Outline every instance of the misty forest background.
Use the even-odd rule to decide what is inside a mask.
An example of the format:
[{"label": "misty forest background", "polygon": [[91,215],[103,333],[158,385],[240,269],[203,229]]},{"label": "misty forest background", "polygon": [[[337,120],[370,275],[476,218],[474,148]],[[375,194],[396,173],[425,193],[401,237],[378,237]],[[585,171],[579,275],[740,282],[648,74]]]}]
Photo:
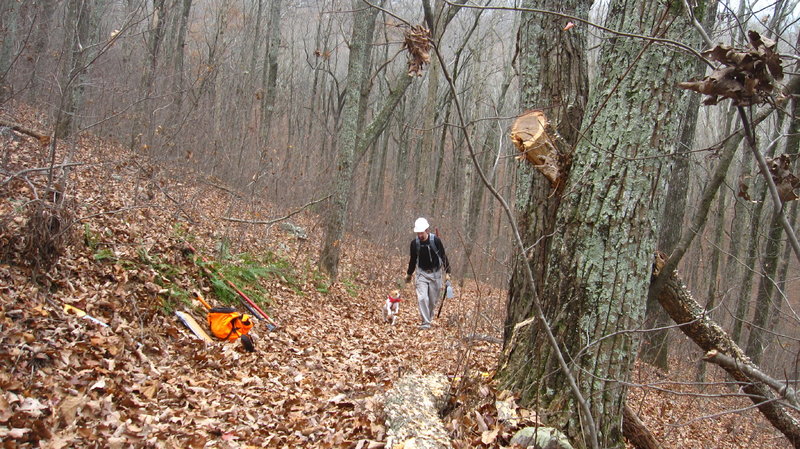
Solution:
[{"label": "misty forest background", "polygon": [[[424,215],[443,236],[456,280],[476,279],[518,294],[522,277],[515,234],[520,226],[535,271],[548,256],[532,249],[560,230],[534,235],[537,203],[562,192],[549,186],[532,196],[532,177],[544,177],[522,160],[509,137],[513,120],[528,109],[541,108],[572,148],[592,152],[588,139],[613,130],[658,129],[665,134],[654,153],[643,152],[652,182],[647,193],[658,210],[646,226],[694,236],[677,268],[707,317],[716,321],[765,373],[794,385],[800,368],[797,259],[780,217],[797,227],[797,201],[787,201],[777,214],[770,192],[745,138],[728,153],[725,145],[748,117],[758,151],[771,161],[784,153],[791,173],[798,151],[796,99],[781,90],[797,77],[798,1],[710,1],[686,9],[686,2],[653,2],[685,28],[675,36],[648,39],[649,33],[618,32],[622,15],[652,19],[637,2],[468,1],[186,0],[91,0],[27,1],[5,0],[0,7],[0,122],[6,136],[14,126],[16,106],[33,106],[45,125],[41,159],[50,163],[44,199],[70,194],[69,166],[74,137],[86,132],[118,143],[160,165],[201,172],[233,191],[220,230],[240,219],[254,224],[308,206],[321,217],[311,232],[326,236],[319,252],[319,266],[335,280],[343,241],[354,236],[372,241],[392,257],[405,256],[414,218]],[[679,83],[702,78],[714,69],[698,53],[719,43],[746,49],[750,30],[774,42],[785,72],[770,95],[743,106],[744,117],[730,100],[704,106],[701,94],[677,87]],[[688,58],[655,69],[673,101],[653,115],[611,100],[620,88],[611,83],[638,75],[636,66],[603,58],[602,50],[624,45],[643,55],[652,50]],[[627,329],[653,343],[640,356],[666,370],[678,359],[682,369],[696,369],[698,381],[705,375],[704,352],[673,328],[675,324],[649,304],[645,316],[646,288],[641,298],[641,319]],[[560,105],[543,86],[562,81],[528,58],[536,48],[565,49],[575,35],[584,41],[586,70],[583,101],[565,92]],[[586,98],[596,98],[581,126],[564,133],[573,103],[586,107]],[[725,154],[733,155],[717,193],[710,200],[704,195]],[[630,270],[649,283],[650,271],[619,264],[606,268],[609,279]],[[514,325],[534,314],[528,301],[524,313],[506,321],[506,339]],[[678,241],[661,240],[645,254],[660,250],[669,255]],[[622,193],[623,201],[633,209],[646,200]],[[244,242],[233,232],[228,237],[234,250]],[[513,223],[493,191],[513,209]],[[519,314],[519,298],[509,304],[509,315]],[[616,120],[596,120],[617,107]],[[271,208],[254,208],[254,197],[267,202]],[[666,196],[681,184],[680,198]],[[67,155],[54,161],[56,146]],[[611,236],[634,228],[609,229]],[[422,46],[429,30],[432,48]]]}]

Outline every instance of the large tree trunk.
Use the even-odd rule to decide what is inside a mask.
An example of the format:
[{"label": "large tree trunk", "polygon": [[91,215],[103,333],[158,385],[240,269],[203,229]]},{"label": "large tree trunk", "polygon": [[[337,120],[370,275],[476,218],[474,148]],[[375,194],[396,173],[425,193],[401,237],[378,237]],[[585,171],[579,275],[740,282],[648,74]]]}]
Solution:
[{"label": "large tree trunk", "polygon": [[751,324],[745,352],[756,365],[761,363],[764,349],[770,340],[770,331],[768,325],[775,311],[774,299],[776,286],[775,282],[780,252],[780,238],[783,234],[783,229],[779,221],[778,214],[783,213],[775,210],[773,218],[769,222],[769,230],[765,246],[758,288],[755,305],[755,313]]},{"label": "large tree trunk", "polygon": [[[518,34],[521,79],[520,96],[520,110],[544,109],[557,131],[564,139],[559,149],[569,154],[576,145],[587,101],[588,91],[588,72],[586,50],[586,36],[583,28],[562,31],[563,24],[552,16],[532,13],[523,13]],[[516,183],[518,219],[523,241],[530,254],[517,256],[510,284],[505,327],[505,336],[507,340],[515,324],[531,316],[531,287],[525,279],[525,271],[520,264],[529,262],[533,265],[536,286],[541,289],[545,263],[553,229],[556,211],[561,199],[560,194],[553,194],[549,181],[532,167],[526,164],[519,166]],[[573,0],[566,2],[555,0],[526,1],[525,7],[567,11],[579,17],[587,18],[592,2],[587,0]]]},{"label": "large tree trunk", "polygon": [[268,27],[269,31],[268,41],[266,46],[265,65],[263,69],[262,86],[264,93],[261,112],[261,128],[260,133],[262,142],[266,142],[269,138],[276,98],[277,88],[278,52],[280,41],[280,24],[281,0],[271,0],[270,12],[269,13],[270,18]]},{"label": "large tree trunk", "polygon": [[65,44],[69,47],[65,48],[67,65],[61,80],[61,89],[62,93],[59,108],[56,113],[55,128],[55,138],[64,138],[71,134],[77,125],[76,115],[82,101],[87,73],[88,50],[89,34],[91,30],[91,23],[93,0],[68,0],[67,5],[67,22],[65,28],[71,31]]},{"label": "large tree trunk", "polygon": [[11,94],[11,87],[8,83],[7,76],[16,57],[13,50],[15,44],[18,44],[19,36],[17,35],[18,23],[18,18],[20,7],[17,2],[5,2],[0,8],[0,35],[5,36],[0,41],[0,104],[4,103]]},{"label": "large tree trunk", "polygon": [[[722,255],[720,251],[713,251],[710,257],[710,267],[708,275],[708,288],[706,297],[707,301],[705,305],[709,318],[713,317],[717,302],[720,280],[718,276]],[[727,207],[724,190],[720,190],[717,202],[716,219],[714,223],[713,232],[712,248],[722,248],[721,244],[725,225],[725,211]],[[695,378],[697,382],[701,383],[705,381],[706,367],[706,363],[699,364]],[[659,306],[665,316],[669,319],[669,315]],[[648,295],[648,305],[650,300],[650,295]],[[664,353],[667,349],[665,343]]]},{"label": "large tree trunk", "polygon": [[[541,301],[545,315],[566,359],[570,362],[583,397],[588,398],[601,447],[622,448],[622,417],[626,394],[625,383],[629,380],[638,342],[633,334],[618,331],[641,326],[649,281],[649,256],[655,248],[664,185],[661,156],[669,152],[677,136],[678,118],[672,111],[683,110],[681,94],[673,86],[672,79],[688,79],[692,65],[681,52],[642,41],[616,37],[605,42],[599,66],[606,71],[593,89],[584,126],[588,128],[587,138],[579,143],[557,213],[552,242],[544,262],[546,269]],[[580,448],[585,445],[575,398],[566,388],[567,380],[538,320],[534,326],[522,327],[507,345],[502,375],[505,385],[521,391],[523,403],[537,402],[547,424],[563,429]],[[678,5],[620,0],[612,2],[608,17],[610,29],[675,39],[683,37],[691,29]]]}]

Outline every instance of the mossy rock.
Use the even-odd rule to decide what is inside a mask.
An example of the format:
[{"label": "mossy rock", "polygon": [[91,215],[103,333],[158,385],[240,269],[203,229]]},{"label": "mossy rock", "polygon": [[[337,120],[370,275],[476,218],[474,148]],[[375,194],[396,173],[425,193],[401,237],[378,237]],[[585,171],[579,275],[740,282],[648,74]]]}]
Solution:
[{"label": "mossy rock", "polygon": [[525,448],[544,449],[574,449],[565,435],[557,429],[548,427],[527,427],[518,431],[511,440],[511,444],[517,444]]}]

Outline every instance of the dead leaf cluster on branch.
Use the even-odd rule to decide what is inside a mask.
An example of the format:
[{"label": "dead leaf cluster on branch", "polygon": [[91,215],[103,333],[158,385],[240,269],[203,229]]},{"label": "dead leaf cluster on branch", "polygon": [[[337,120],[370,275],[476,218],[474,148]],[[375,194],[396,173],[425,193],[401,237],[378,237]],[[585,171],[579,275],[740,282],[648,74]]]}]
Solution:
[{"label": "dead leaf cluster on branch", "polygon": [[784,202],[798,199],[798,195],[794,191],[800,184],[800,180],[791,172],[791,161],[789,155],[784,154],[772,159],[767,160],[771,174],[777,188],[780,199]]},{"label": "dead leaf cluster on branch", "polygon": [[418,25],[406,30],[404,34],[405,38],[404,43],[404,47],[408,52],[408,76],[422,76],[422,70],[425,64],[430,64],[430,58],[431,41],[430,30],[421,25]]},{"label": "dead leaf cluster on branch", "polygon": [[765,102],[775,87],[775,81],[783,79],[783,70],[780,56],[775,52],[776,46],[775,42],[760,36],[757,32],[750,30],[748,34],[750,48],[745,50],[726,45],[719,45],[702,53],[702,55],[722,64],[709,75],[700,80],[694,80],[678,83],[679,88],[692,90],[709,96],[703,101],[707,106],[716,104],[722,99],[729,98],[738,106],[746,106]]},{"label": "dead leaf cluster on branch", "polygon": [[[793,174],[791,164],[791,156],[784,154],[771,159],[767,159],[770,172],[777,189],[779,198],[784,202],[795,200],[800,198],[794,190],[800,186],[800,180]],[[751,202],[756,202],[749,196],[749,189],[748,180],[752,179],[752,176],[746,175],[740,175],[738,183],[738,191],[737,196]]]}]

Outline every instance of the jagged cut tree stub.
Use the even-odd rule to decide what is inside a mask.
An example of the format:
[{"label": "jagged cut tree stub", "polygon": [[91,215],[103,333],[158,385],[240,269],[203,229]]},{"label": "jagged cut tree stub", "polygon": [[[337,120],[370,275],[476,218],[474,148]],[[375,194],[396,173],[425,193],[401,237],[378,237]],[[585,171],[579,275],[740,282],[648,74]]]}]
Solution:
[{"label": "jagged cut tree stub", "polygon": [[408,52],[408,76],[422,76],[422,70],[425,64],[430,64],[430,50],[431,46],[430,31],[422,25],[418,25],[405,30],[404,34],[405,38],[404,43],[404,47]]},{"label": "jagged cut tree stub", "polygon": [[707,105],[713,105],[718,103],[721,97],[731,99],[735,105],[742,106],[764,103],[775,88],[775,82],[783,79],[783,70],[780,56],[775,52],[776,46],[775,42],[761,36],[757,32],[750,30],[748,34],[750,48],[745,50],[739,49],[726,45],[719,45],[702,53],[702,55],[722,64],[709,75],[700,80],[692,80],[679,83],[680,88],[692,90],[709,96],[703,102]]},{"label": "jagged cut tree stub", "polygon": [[532,110],[518,117],[513,123],[510,137],[515,146],[522,154],[516,157],[521,160],[526,159],[550,181],[552,187],[556,187],[562,179],[564,173],[561,155],[555,145],[555,133],[550,125],[544,112],[540,110]]}]

